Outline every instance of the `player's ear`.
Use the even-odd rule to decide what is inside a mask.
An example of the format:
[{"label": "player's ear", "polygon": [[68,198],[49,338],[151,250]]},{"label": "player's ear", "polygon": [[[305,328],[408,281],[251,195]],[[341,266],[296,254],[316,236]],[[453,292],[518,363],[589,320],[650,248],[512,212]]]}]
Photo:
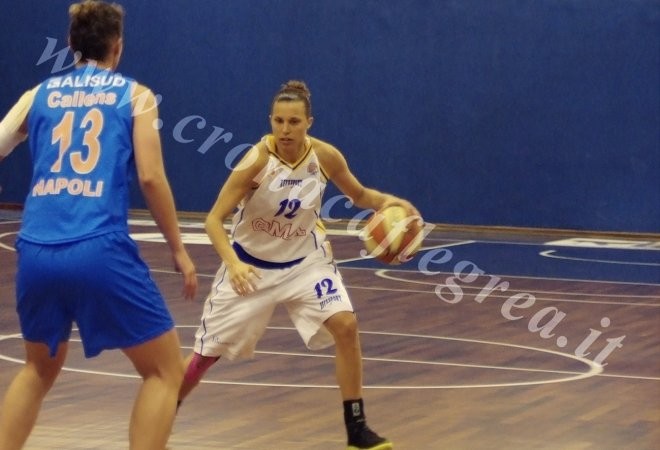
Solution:
[{"label": "player's ear", "polygon": [[310,117],[308,117],[307,121],[308,121],[307,125],[307,129],[310,129],[312,125],[314,119],[311,115]]},{"label": "player's ear", "polygon": [[115,42],[112,49],[113,63],[113,70],[115,70],[119,64],[120,59],[123,52],[123,38],[119,37]]},{"label": "player's ear", "polygon": [[71,35],[67,36],[67,44],[71,52],[74,56],[74,63],[78,63],[82,58],[82,55],[80,51],[74,51],[71,47],[71,38],[70,36]]}]

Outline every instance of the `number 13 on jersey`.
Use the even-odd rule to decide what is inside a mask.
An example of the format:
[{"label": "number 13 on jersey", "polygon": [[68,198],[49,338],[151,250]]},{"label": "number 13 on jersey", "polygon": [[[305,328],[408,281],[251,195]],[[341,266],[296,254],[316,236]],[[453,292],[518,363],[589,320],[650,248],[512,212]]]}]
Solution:
[{"label": "number 13 on jersey", "polygon": [[59,143],[59,150],[57,159],[51,167],[51,173],[60,173],[64,156],[69,152],[69,159],[72,169],[78,174],[88,174],[93,171],[99,160],[101,152],[101,147],[99,139],[100,134],[103,128],[104,120],[103,115],[99,109],[94,108],[87,112],[80,123],[78,127],[86,130],[84,134],[82,144],[87,148],[87,157],[83,157],[83,150],[70,151],[72,143],[72,137],[75,124],[75,111],[67,111],[58,125],[53,128],[52,139],[52,144]]}]

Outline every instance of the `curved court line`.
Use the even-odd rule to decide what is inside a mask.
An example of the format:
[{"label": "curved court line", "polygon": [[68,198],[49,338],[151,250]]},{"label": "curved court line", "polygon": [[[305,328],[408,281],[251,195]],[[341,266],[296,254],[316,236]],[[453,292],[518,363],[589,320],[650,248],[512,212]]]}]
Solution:
[{"label": "curved court line", "polygon": [[[1,241],[0,244],[0,248],[15,252],[16,251],[15,248],[4,244]],[[14,232],[9,232],[0,234],[0,239],[11,235],[15,235],[18,234],[18,231],[12,231]]]},{"label": "curved court line", "polygon": [[[555,373],[569,376],[546,380],[479,384],[449,385],[364,385],[364,389],[389,389],[393,390],[430,389],[457,389],[528,386],[575,381],[592,377],[602,373],[603,367],[599,364],[582,357],[561,352],[520,345],[473,339],[389,332],[379,332],[361,331],[360,334],[366,334],[438,340],[446,340],[508,347],[546,353],[574,360],[585,364],[589,370],[584,372],[558,371],[472,364],[450,363],[427,361],[401,360],[397,359],[364,357],[364,361],[373,361],[410,364],[425,364],[475,368],[493,370],[504,370]],[[264,382],[253,382],[202,380],[202,383],[213,384],[251,386],[302,388],[323,388],[338,389],[338,385],[272,383]],[[72,372],[126,378],[140,378],[139,375],[71,368],[65,366],[61,370]],[[258,352],[276,355],[314,357],[333,357],[330,355],[325,355],[301,353],[274,352]],[[0,360],[18,363],[22,363],[25,361],[0,354]],[[0,335],[0,341],[20,337],[20,333],[11,335]],[[294,327],[267,327],[273,330],[295,331]],[[176,328],[196,328],[196,326],[180,326]],[[79,342],[79,339],[70,339],[74,342]]]},{"label": "curved court line", "polygon": [[655,267],[660,267],[660,263],[654,263],[636,262],[624,261],[606,260],[586,258],[570,257],[558,255],[555,255],[556,250],[547,250],[545,251],[539,252],[539,255],[544,257],[563,260],[567,260],[585,262],[590,262],[611,264],[628,265],[650,266]]}]

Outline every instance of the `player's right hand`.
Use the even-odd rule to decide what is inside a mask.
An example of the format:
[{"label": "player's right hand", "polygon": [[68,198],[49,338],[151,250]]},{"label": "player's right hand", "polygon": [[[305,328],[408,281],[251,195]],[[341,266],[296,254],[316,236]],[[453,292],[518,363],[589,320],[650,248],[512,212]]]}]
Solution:
[{"label": "player's right hand", "polygon": [[253,266],[239,260],[235,263],[227,266],[228,273],[230,282],[232,287],[237,294],[241,296],[247,295],[252,292],[256,291],[257,287],[256,280],[261,278],[261,274],[259,270]]}]

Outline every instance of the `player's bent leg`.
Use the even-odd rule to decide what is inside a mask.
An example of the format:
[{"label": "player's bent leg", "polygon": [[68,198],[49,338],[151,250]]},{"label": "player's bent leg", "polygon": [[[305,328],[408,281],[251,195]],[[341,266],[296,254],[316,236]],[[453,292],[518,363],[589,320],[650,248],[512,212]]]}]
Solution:
[{"label": "player's bent leg", "polygon": [[183,381],[179,390],[178,399],[178,406],[184,400],[193,389],[197,386],[208,369],[221,358],[218,356],[203,356],[195,352],[194,352],[186,358],[184,366],[185,370]]},{"label": "player's bent leg", "polygon": [[335,341],[336,361],[336,376],[343,400],[362,398],[362,358],[359,338],[357,321],[354,313],[346,311],[342,311],[335,314],[325,321],[325,325],[332,335]]},{"label": "player's bent leg", "polygon": [[68,346],[67,342],[60,344],[54,357],[50,357],[48,346],[42,343],[34,343],[25,341],[26,355],[26,362],[9,386],[4,398],[0,415],[0,449],[7,450],[21,449],[35,424],[43,399],[52,386],[60,372],[66,357]]},{"label": "player's bent leg", "polygon": [[175,329],[171,330],[150,341],[130,348],[122,349],[143,379],[143,382],[134,403],[129,430],[130,450],[160,450],[164,449],[171,432],[175,414],[178,390],[183,378],[183,365],[178,336]]},{"label": "player's bent leg", "polygon": [[336,346],[336,374],[343,400],[344,416],[347,434],[348,450],[391,450],[393,447],[391,442],[375,433],[367,426],[362,395],[362,356],[358,330],[357,320],[354,313],[345,311],[334,314],[324,324],[334,338]]}]

